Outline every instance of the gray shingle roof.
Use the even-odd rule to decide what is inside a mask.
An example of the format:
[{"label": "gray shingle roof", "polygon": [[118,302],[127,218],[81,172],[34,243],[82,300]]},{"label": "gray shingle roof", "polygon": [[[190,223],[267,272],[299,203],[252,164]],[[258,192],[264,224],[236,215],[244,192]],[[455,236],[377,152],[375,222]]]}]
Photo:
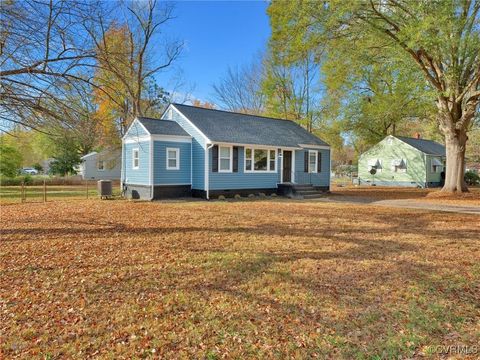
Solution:
[{"label": "gray shingle roof", "polygon": [[151,118],[141,117],[137,117],[138,121],[153,135],[165,135],[186,136],[190,135],[179,125],[175,121],[155,119]]},{"label": "gray shingle roof", "polygon": [[299,125],[292,121],[230,112],[196,107],[180,104],[172,104],[182,113],[201,131],[213,142],[219,142],[244,144],[297,147],[301,144],[329,146],[328,144],[309,132]]},{"label": "gray shingle roof", "polygon": [[410,145],[422,152],[426,154],[434,155],[439,156],[445,156],[446,154],[445,146],[438,143],[434,141],[425,139],[421,139],[397,136],[397,138]]}]

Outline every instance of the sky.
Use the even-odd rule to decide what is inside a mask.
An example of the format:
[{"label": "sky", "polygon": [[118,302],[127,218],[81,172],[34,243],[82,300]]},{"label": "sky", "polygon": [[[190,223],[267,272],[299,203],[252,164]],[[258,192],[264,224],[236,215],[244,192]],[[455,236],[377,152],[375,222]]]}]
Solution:
[{"label": "sky", "polygon": [[[261,51],[265,50],[270,34],[269,19],[266,13],[268,5],[267,1],[178,1],[175,12],[176,18],[168,26],[168,35],[184,41],[185,46],[180,59],[176,66],[182,70],[184,79],[190,85],[179,91],[190,90],[193,97],[204,101],[213,100],[212,84],[218,81],[226,72],[229,66],[234,67],[250,63]],[[158,80],[164,79],[172,74],[163,74]]]}]

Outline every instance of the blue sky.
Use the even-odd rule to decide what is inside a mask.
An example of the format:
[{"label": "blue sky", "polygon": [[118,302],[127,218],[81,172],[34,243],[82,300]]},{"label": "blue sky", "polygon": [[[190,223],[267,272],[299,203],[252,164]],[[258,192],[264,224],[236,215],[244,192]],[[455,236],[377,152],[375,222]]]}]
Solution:
[{"label": "blue sky", "polygon": [[185,47],[177,66],[183,70],[183,76],[188,83],[195,86],[192,92],[193,97],[206,101],[212,98],[212,84],[222,77],[229,66],[239,66],[251,62],[253,58],[265,49],[270,35],[269,19],[265,12],[269,4],[265,1],[181,1],[176,3],[175,18],[168,26],[168,35],[184,41]]}]

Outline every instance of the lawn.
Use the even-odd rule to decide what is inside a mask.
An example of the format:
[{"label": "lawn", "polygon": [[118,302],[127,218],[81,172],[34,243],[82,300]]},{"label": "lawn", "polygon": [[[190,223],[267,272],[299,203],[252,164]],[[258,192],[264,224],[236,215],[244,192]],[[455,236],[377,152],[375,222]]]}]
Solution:
[{"label": "lawn", "polygon": [[478,216],[349,204],[274,200],[229,202],[132,202],[119,200],[105,201],[90,199],[35,204],[11,204],[1,206],[1,287],[1,347],[4,358],[82,358],[89,357],[116,358],[318,358],[371,359],[425,356],[430,359],[440,357],[438,346],[470,346],[470,358],[478,358],[480,334],[480,224]]},{"label": "lawn", "polygon": [[469,187],[469,192],[467,193],[453,195],[446,193],[441,193],[439,188],[424,188],[402,187],[360,186],[349,185],[340,187],[333,185],[332,190],[333,194],[345,197],[362,197],[371,200],[385,200],[408,199],[429,203],[436,204],[442,203],[448,205],[476,205],[480,206],[480,187]]}]

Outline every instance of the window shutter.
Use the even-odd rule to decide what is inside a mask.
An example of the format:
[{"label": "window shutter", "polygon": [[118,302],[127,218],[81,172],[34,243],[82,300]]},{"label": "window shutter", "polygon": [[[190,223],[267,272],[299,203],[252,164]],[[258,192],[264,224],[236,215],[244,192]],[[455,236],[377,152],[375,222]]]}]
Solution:
[{"label": "window shutter", "polygon": [[233,149],[233,172],[238,172],[238,147],[234,146]]},{"label": "window shutter", "polygon": [[304,153],[304,172],[308,172],[308,171],[309,163],[308,165],[309,159],[309,153],[310,152],[306,151]]},{"label": "window shutter", "polygon": [[320,173],[321,171],[322,155],[323,154],[319,151],[317,154],[317,172]]},{"label": "window shutter", "polygon": [[212,172],[218,172],[218,154],[219,148],[218,150],[218,145],[214,145],[212,148]]}]

